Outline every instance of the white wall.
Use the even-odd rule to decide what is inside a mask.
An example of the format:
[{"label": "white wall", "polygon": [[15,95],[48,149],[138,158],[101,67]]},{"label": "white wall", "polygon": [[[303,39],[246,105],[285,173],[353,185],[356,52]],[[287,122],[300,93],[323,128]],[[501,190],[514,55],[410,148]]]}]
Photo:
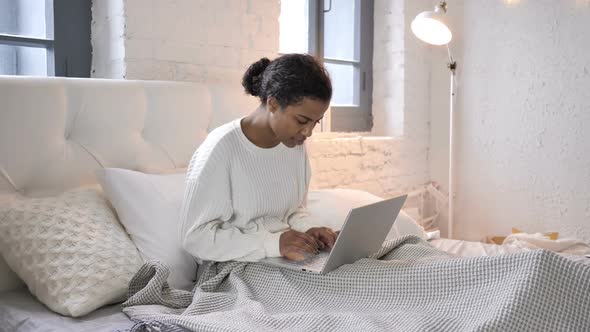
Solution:
[{"label": "white wall", "polygon": [[[564,236],[573,236],[590,241],[590,233],[590,91],[590,2],[584,0],[554,1],[501,1],[471,0],[449,2],[449,9],[458,43],[453,42],[455,56],[459,62],[456,129],[457,155],[456,163],[457,201],[455,231],[456,237],[475,240],[489,234],[508,234],[512,225],[528,231],[559,231]],[[433,179],[446,184],[448,105],[448,71],[441,65],[446,61],[444,50],[433,49],[431,117],[432,121],[430,171]]]}]

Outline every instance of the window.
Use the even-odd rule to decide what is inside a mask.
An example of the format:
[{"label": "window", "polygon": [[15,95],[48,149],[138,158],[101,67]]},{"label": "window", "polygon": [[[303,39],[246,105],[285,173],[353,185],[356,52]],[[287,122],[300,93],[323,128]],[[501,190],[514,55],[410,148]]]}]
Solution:
[{"label": "window", "polygon": [[373,42],[373,0],[281,0],[279,53],[309,53],[322,60],[331,76],[334,90],[329,118],[323,125],[322,130],[341,131],[370,131],[372,127],[372,64]]},{"label": "window", "polygon": [[0,75],[58,76],[77,77],[90,77],[91,46],[90,41],[91,0],[0,0]]}]

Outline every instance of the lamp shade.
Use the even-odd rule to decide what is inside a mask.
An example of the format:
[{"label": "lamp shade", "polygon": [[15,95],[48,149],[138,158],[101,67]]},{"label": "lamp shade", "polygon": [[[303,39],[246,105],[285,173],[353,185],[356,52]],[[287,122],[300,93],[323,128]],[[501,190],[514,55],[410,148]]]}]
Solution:
[{"label": "lamp shade", "polygon": [[444,45],[449,43],[452,38],[452,33],[446,24],[442,14],[440,12],[430,11],[426,11],[417,15],[411,23],[411,30],[418,38],[427,43],[435,45]]}]

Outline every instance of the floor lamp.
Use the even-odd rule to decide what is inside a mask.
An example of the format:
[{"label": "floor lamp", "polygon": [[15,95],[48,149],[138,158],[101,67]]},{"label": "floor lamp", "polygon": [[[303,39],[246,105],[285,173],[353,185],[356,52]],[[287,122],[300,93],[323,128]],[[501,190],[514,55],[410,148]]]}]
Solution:
[{"label": "floor lamp", "polygon": [[447,237],[452,239],[453,231],[454,203],[453,159],[454,147],[453,141],[454,105],[454,92],[455,72],[457,64],[453,59],[448,44],[452,38],[452,34],[446,22],[445,15],[447,9],[447,5],[446,1],[442,1],[434,7],[434,11],[426,11],[419,14],[415,17],[411,24],[411,29],[415,36],[426,43],[434,45],[446,45],[449,59],[447,66],[450,71],[450,92],[449,129],[449,161],[448,170],[449,174],[448,203],[448,216]]}]

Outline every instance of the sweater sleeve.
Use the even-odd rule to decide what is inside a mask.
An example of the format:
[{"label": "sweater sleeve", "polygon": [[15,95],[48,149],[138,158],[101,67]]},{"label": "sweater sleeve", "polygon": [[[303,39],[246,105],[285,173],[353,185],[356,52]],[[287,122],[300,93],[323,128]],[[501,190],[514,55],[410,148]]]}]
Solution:
[{"label": "sweater sleeve", "polygon": [[231,222],[233,211],[231,199],[231,185],[229,153],[213,143],[209,148],[205,141],[194,156],[188,171],[186,188],[181,213],[181,239],[183,248],[197,259],[215,261],[255,261],[267,257],[280,257],[279,242],[281,232],[271,233],[255,221],[248,223],[250,229],[241,229],[235,226]]},{"label": "sweater sleeve", "polygon": [[307,208],[307,200],[309,188],[309,184],[311,179],[311,168],[309,160],[306,152],[305,154],[305,192],[304,197],[301,203],[297,209],[291,214],[287,217],[287,222],[291,228],[297,231],[301,232],[305,232],[311,228],[321,226],[319,220],[310,214]]}]

